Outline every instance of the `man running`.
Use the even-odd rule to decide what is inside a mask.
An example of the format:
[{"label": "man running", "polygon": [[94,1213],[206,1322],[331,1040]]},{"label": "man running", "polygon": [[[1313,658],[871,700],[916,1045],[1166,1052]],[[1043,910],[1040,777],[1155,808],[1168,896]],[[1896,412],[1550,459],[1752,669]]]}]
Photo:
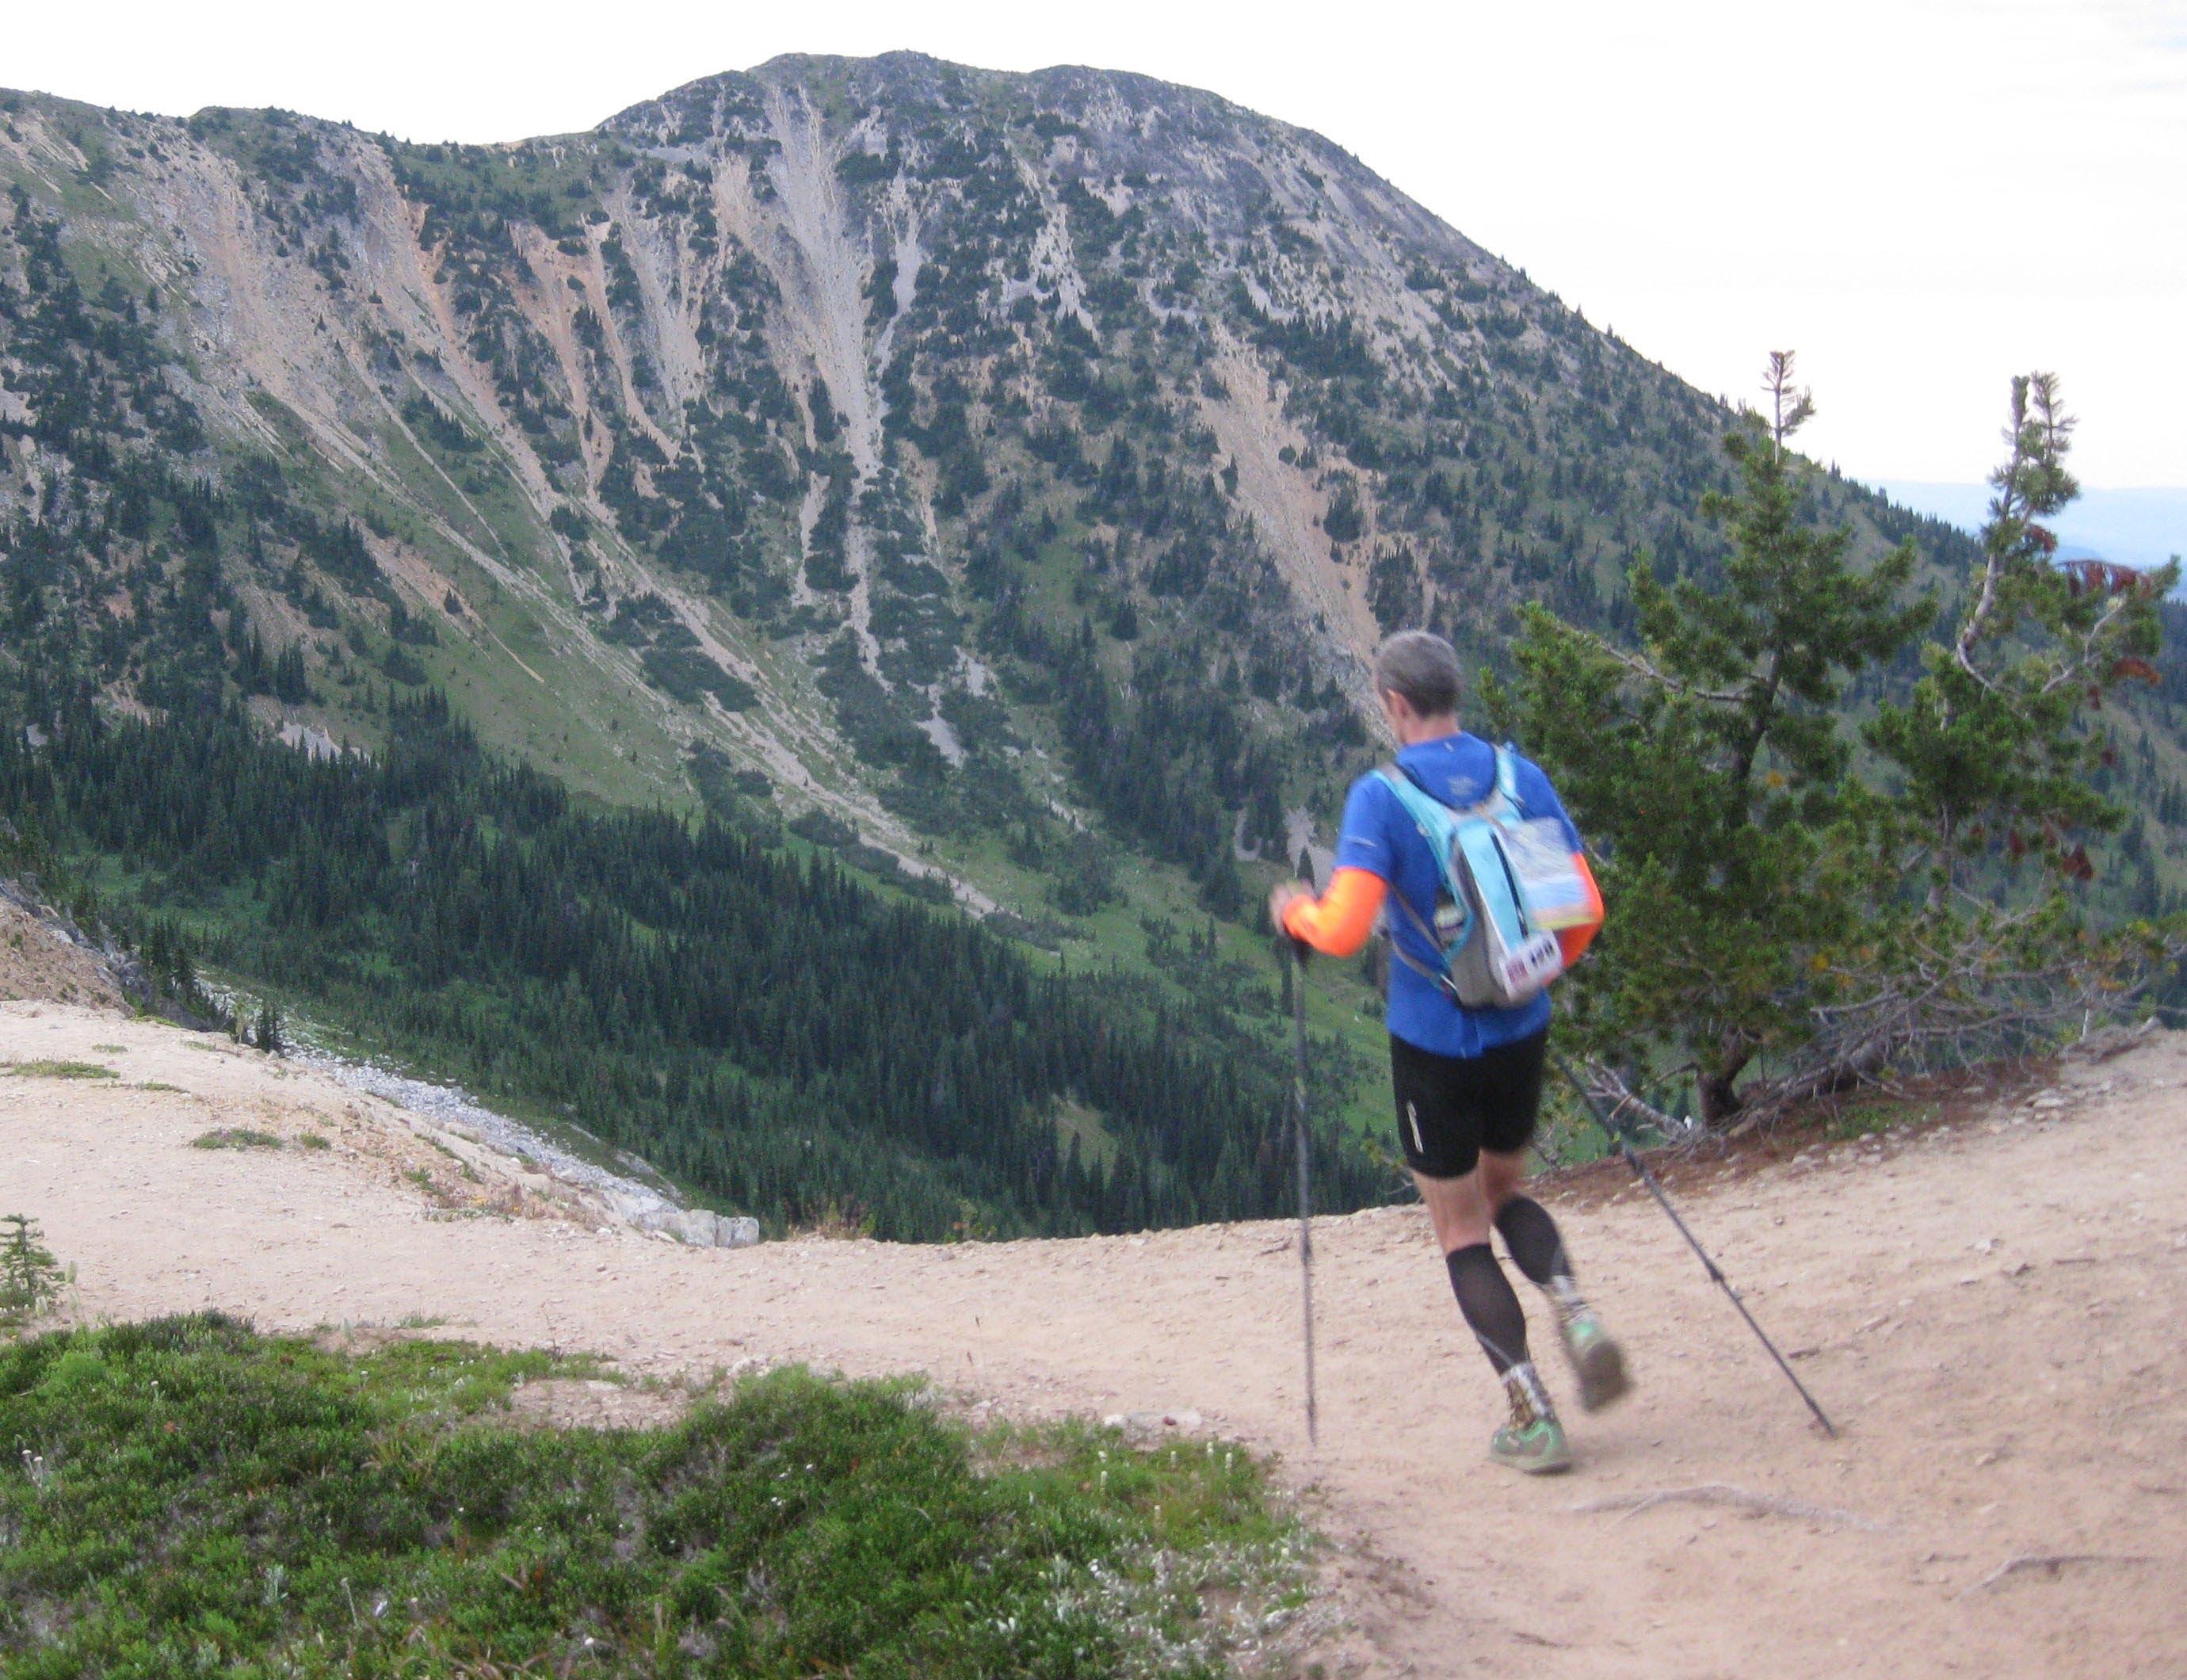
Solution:
[{"label": "man running", "polygon": [[[1349,789],[1329,890],[1318,901],[1299,883],[1281,884],[1270,895],[1270,915],[1280,930],[1323,952],[1346,957],[1363,947],[1389,891],[1414,913],[1388,917],[1393,943],[1386,1017],[1400,1141],[1442,1248],[1460,1311],[1509,1392],[1512,1420],[1493,1437],[1491,1458],[1531,1474],[1565,1471],[1572,1463],[1563,1430],[1528,1352],[1524,1310],[1488,1244],[1493,1223],[1520,1269],[1549,1296],[1578,1384],[1582,1409],[1592,1412],[1622,1396],[1630,1386],[1622,1351],[1579,1293],[1558,1228],[1546,1210],[1518,1190],[1540,1103],[1550,1005],[1546,992],[1513,1009],[1467,1009],[1440,985],[1441,955],[1430,939],[1442,874],[1429,844],[1382,773],[1368,773]],[[1399,750],[1396,767],[1435,799],[1460,811],[1482,802],[1496,784],[1496,750],[1458,724],[1461,670],[1451,645],[1424,631],[1392,635],[1375,656],[1373,683]],[[1558,818],[1577,857],[1582,845],[1544,773],[1522,757],[1516,761],[1516,800],[1525,817]],[[1595,931],[1594,924],[1561,933],[1566,963],[1575,959]]]}]

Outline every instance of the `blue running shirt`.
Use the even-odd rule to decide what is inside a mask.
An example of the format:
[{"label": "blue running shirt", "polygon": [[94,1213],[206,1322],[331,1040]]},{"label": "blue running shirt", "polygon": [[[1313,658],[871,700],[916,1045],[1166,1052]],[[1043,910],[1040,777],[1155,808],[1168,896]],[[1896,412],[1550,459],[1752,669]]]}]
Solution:
[{"label": "blue running shirt", "polygon": [[[1442,877],[1431,848],[1382,775],[1377,771],[1358,778],[1348,793],[1335,858],[1335,868],[1361,868],[1376,875],[1431,925]],[[1528,1037],[1547,1025],[1552,1011],[1547,992],[1514,1009],[1467,1009],[1453,1002],[1431,979],[1395,956],[1390,964],[1386,1026],[1391,1036],[1430,1054],[1468,1058]],[[1495,785],[1494,748],[1487,742],[1463,732],[1406,747],[1397,756],[1398,766],[1435,797],[1459,809],[1480,803]],[[1563,823],[1571,850],[1581,851],[1581,841],[1544,772],[1521,756],[1516,761],[1516,789],[1521,807],[1528,818],[1554,817]],[[1397,945],[1433,971],[1440,954],[1401,907],[1391,903],[1384,913]]]}]

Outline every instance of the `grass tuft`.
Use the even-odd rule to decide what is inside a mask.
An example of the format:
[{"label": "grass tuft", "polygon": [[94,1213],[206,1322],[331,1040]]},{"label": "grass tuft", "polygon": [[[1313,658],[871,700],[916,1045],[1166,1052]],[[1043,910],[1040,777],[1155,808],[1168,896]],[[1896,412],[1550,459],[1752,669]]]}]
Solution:
[{"label": "grass tuft", "polygon": [[45,1335],[0,1352],[0,1407],[10,1434],[0,1491],[0,1666],[14,1680],[195,1672],[315,1676],[535,1672],[772,1679],[823,1673],[959,1680],[984,1677],[1217,1676],[1233,1647],[1260,1641],[1297,1605],[1305,1575],[1306,1534],[1273,1505],[1263,1467],[1241,1450],[1196,1441],[1136,1452],[1113,1433],[1073,1424],[974,1436],[908,1382],[829,1383],[796,1368],[747,1379],[663,1428],[622,1430],[515,1429],[503,1409],[515,1382],[598,1373],[586,1362],[410,1340],[357,1353],[257,1335],[245,1323],[208,1314]]},{"label": "grass tuft", "polygon": [[205,1132],[192,1140],[192,1147],[207,1149],[281,1149],[284,1141],[277,1135],[246,1127],[219,1127]]},{"label": "grass tuft", "polygon": [[1829,1143],[1843,1143],[1903,1127],[1920,1128],[1932,1124],[1940,1111],[1937,1104],[1901,1102],[1852,1104],[1824,1119],[1813,1131]]},{"label": "grass tuft", "polygon": [[5,1070],[18,1076],[64,1079],[109,1079],[117,1077],[115,1070],[104,1065],[76,1060],[54,1059],[36,1059],[8,1065]]}]

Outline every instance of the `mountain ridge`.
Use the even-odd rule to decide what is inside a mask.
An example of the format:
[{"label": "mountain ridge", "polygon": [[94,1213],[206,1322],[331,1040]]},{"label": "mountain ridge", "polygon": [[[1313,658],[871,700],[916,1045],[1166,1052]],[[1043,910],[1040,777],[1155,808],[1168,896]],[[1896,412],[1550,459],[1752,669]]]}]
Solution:
[{"label": "mountain ridge", "polygon": [[[256,413],[251,391],[264,391],[304,420],[315,446],[340,467],[363,471],[372,464],[374,447],[358,429],[364,421],[413,445],[421,456],[430,453],[402,413],[387,413],[387,402],[379,402],[380,413],[343,414],[343,396],[368,396],[365,391],[341,391],[341,368],[332,368],[317,340],[327,331],[322,306],[340,304],[343,270],[336,263],[353,261],[347,246],[334,247],[341,230],[328,233],[315,255],[309,249],[291,252],[273,192],[254,213],[236,194],[245,192],[246,171],[236,167],[231,180],[189,183],[200,191],[211,190],[220,199],[215,208],[230,212],[236,223],[271,223],[273,251],[239,251],[233,239],[200,239],[190,254],[199,263],[216,260],[219,268],[203,302],[209,340],[194,346],[210,357],[216,348],[233,350],[228,378],[228,419],[239,436],[264,447],[275,442],[277,421]],[[396,163],[444,151],[441,146],[391,149],[389,142],[312,121],[298,121],[302,129],[284,143],[263,138],[249,157],[279,174],[285,162],[279,151],[285,143],[288,173],[306,173],[306,166],[295,162],[298,149],[331,142],[354,171],[354,179],[340,183],[348,189],[345,204],[357,205],[357,216],[336,219],[350,225],[350,245],[361,245],[368,262],[368,297],[381,297],[384,289],[373,280],[397,281],[406,302],[385,308],[396,327],[419,334],[440,362],[441,390],[429,390],[436,379],[404,380],[417,388],[410,398],[446,398],[494,427],[494,442],[505,448],[509,466],[533,504],[534,522],[552,512],[551,473],[534,443],[551,433],[536,425],[531,441],[505,412],[500,393],[478,365],[466,365],[466,357],[441,354],[452,346],[463,346],[458,305],[478,300],[459,281],[447,285],[447,228],[436,228],[425,170],[410,179],[396,178]],[[573,394],[588,383],[575,334],[587,329],[580,311],[548,311],[548,293],[555,280],[582,290],[613,374],[608,396],[639,440],[632,447],[662,451],[673,441],[673,416],[656,416],[638,392],[654,376],[654,362],[669,367],[669,375],[685,403],[703,357],[690,322],[662,306],[679,290],[661,239],[644,252],[652,259],[641,267],[627,261],[627,250],[646,250],[612,236],[599,240],[606,251],[585,251],[588,273],[580,273],[566,252],[550,247],[539,224],[511,233],[513,244],[537,284],[518,288],[528,314],[553,349],[557,371]],[[1304,149],[1334,168],[1343,168],[1366,183],[1379,216],[1402,210],[1407,235],[1432,237],[1462,262],[1489,262],[1487,256],[1385,184],[1330,142],[1257,116],[1210,94],[1175,88],[1138,76],[1060,67],[1032,76],[1004,76],[999,72],[965,72],[917,54],[894,54],[879,61],[777,59],[754,73],[726,72],[698,79],[659,100],[634,104],[594,129],[593,137],[631,134],[649,126],[657,152],[673,156],[673,143],[683,129],[672,129],[672,121],[689,126],[698,101],[709,101],[728,117],[728,104],[734,102],[739,116],[751,116],[752,95],[767,87],[767,71],[782,78],[823,65],[829,76],[858,70],[874,75],[905,75],[937,85],[943,95],[954,84],[961,94],[968,76],[989,85],[1022,85],[1037,97],[1052,90],[1081,103],[1081,115],[1117,116],[1119,110],[1135,117],[1163,112],[1163,101],[1184,103],[1188,116],[1203,116],[1209,110],[1229,121],[1245,123]],[[1290,447],[1299,456],[1313,447],[1305,428],[1263,449],[1255,434],[1279,424],[1279,416],[1271,416],[1271,402],[1282,385],[1282,372],[1268,379],[1269,370],[1251,356],[1251,346],[1240,346],[1234,334],[1222,340],[1226,352],[1215,379],[1223,384],[1223,371],[1232,373],[1249,391],[1249,403],[1202,398],[1220,425],[1228,459],[1240,469],[1262,545],[1272,549],[1294,594],[1305,596],[1330,640],[1324,671],[1335,675],[1341,666],[1352,677],[1348,686],[1358,690],[1358,659],[1374,638],[1374,617],[1363,606],[1363,593],[1353,591],[1323,560],[1316,526],[1338,497],[1328,493],[1328,486],[1302,486],[1297,473],[1286,473],[1286,464],[1271,458]],[[906,273],[902,256],[916,251],[916,239],[897,258],[876,258],[869,230],[864,251],[847,251],[848,240],[838,240],[838,256],[849,256],[852,267],[863,273],[837,273],[829,319],[793,322],[786,330],[792,345],[782,358],[795,361],[799,349],[817,374],[832,367],[845,399],[832,402],[851,422],[859,483],[869,487],[880,469],[879,407],[886,407],[878,388],[892,321],[874,331],[869,346],[863,324],[844,323],[843,280],[865,280],[887,262],[894,264],[897,313],[914,299],[919,283],[915,257],[912,272]],[[508,543],[481,540],[481,531],[466,530],[466,512],[478,513],[441,464],[433,464],[441,480],[440,500],[458,504],[435,522],[437,543],[500,586],[528,595],[527,606],[548,617],[559,617],[559,628],[567,628],[566,615],[558,615],[521,570],[508,565]],[[1060,226],[1055,205],[1043,205],[1045,249],[1036,255],[1046,259],[1038,275],[1049,281],[1058,317],[1069,317],[1091,334],[1096,333],[1096,316],[1087,308],[1087,285],[1065,216]],[[759,664],[716,637],[706,615],[634,562],[634,555],[616,557],[631,574],[616,581],[641,585],[661,594],[707,656],[746,683],[759,676]],[[812,90],[803,85],[761,93],[761,101],[775,101],[770,109],[771,136],[755,136],[747,122],[739,122],[736,143],[771,140],[779,149],[790,121],[790,102],[801,107],[804,139],[841,154],[832,160],[840,169],[851,148],[841,132],[830,137],[813,109]],[[443,603],[456,581],[404,547],[378,537],[368,544],[384,570],[406,575],[419,596],[438,594]],[[793,256],[807,256],[843,232],[840,204],[808,204],[805,224],[791,227]],[[1271,293],[1257,273],[1241,278],[1252,306],[1269,312],[1264,324],[1298,318],[1296,311]],[[514,169],[522,157],[540,149],[565,149],[581,138],[521,140],[486,149]],[[858,632],[862,662],[869,669],[877,665],[877,647],[865,622],[861,592],[857,579],[851,598],[851,621]],[[1385,265],[1382,302],[1410,311],[1416,327],[1426,322],[1417,293],[1387,285],[1394,267]],[[630,322],[637,344],[628,344],[608,292],[621,288],[621,296],[647,304],[644,322]],[[190,121],[190,130],[211,137],[231,133],[241,114],[204,111]],[[826,199],[834,182],[815,182],[817,155],[805,160],[805,168],[789,168],[804,198]],[[734,193],[719,194],[745,215],[745,231],[764,243],[772,231],[752,225],[757,205]],[[846,509],[849,553],[855,562],[861,553],[865,520],[859,508]],[[586,444],[586,475],[604,479],[610,463],[599,443]],[[801,507],[798,542],[807,548],[825,508]],[[538,668],[504,643],[505,661],[538,683]],[[545,579],[550,593],[564,581],[571,600],[581,592],[574,565],[565,580]],[[555,546],[566,549],[566,539],[538,542],[538,531],[531,538],[553,559]],[[812,405],[812,385],[798,382],[798,407]],[[1112,216],[1132,189],[1120,187],[1108,203]],[[1288,188],[1308,188],[1304,175],[1285,175]],[[1007,279],[994,302],[1015,304]],[[291,205],[299,218],[317,213],[322,205]],[[629,468],[641,500],[647,475]],[[713,239],[720,232],[720,218],[708,215],[715,225],[715,234],[698,230],[698,239]],[[1078,137],[1051,136],[1066,149],[1076,149]],[[758,193],[772,195],[772,163]],[[571,638],[568,652],[596,651]],[[414,244],[426,236],[440,235],[430,250]],[[806,424],[803,444],[813,445],[812,422]],[[1018,295],[1040,295],[1039,281],[1027,276],[1033,290]],[[1112,96],[1108,106],[1090,99],[1089,94]],[[271,256],[271,263],[242,260],[249,256]],[[598,514],[597,482],[585,486],[595,493],[592,511]],[[1225,153],[1225,168],[1234,174],[1238,165]],[[709,121],[709,140],[725,140]],[[357,361],[357,346],[347,346],[349,363]],[[555,248],[563,243],[591,243],[591,239],[555,240]],[[97,167],[90,158],[83,158],[85,174]],[[863,119],[873,134],[872,110]],[[387,284],[384,292],[396,296],[396,284]],[[367,324],[384,331],[387,322]],[[864,158],[887,155],[863,150]],[[800,329],[820,325],[820,334]],[[614,535],[615,520],[603,520]],[[1071,186],[1083,186],[1079,177],[1071,177]],[[301,198],[316,199],[310,188]],[[773,273],[774,284],[781,284],[781,273]],[[397,238],[409,229],[409,241]],[[369,398],[357,406],[369,410]],[[243,147],[229,147],[229,151],[243,151]]]}]

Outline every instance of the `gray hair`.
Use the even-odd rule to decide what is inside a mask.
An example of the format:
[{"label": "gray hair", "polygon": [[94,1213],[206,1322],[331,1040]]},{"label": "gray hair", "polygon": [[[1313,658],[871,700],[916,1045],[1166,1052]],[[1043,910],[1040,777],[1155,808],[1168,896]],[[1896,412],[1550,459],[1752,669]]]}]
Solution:
[{"label": "gray hair", "polygon": [[1373,682],[1377,694],[1393,691],[1403,698],[1416,713],[1427,717],[1455,711],[1462,687],[1462,669],[1452,645],[1441,637],[1419,629],[1394,633],[1381,643],[1374,660]]}]

